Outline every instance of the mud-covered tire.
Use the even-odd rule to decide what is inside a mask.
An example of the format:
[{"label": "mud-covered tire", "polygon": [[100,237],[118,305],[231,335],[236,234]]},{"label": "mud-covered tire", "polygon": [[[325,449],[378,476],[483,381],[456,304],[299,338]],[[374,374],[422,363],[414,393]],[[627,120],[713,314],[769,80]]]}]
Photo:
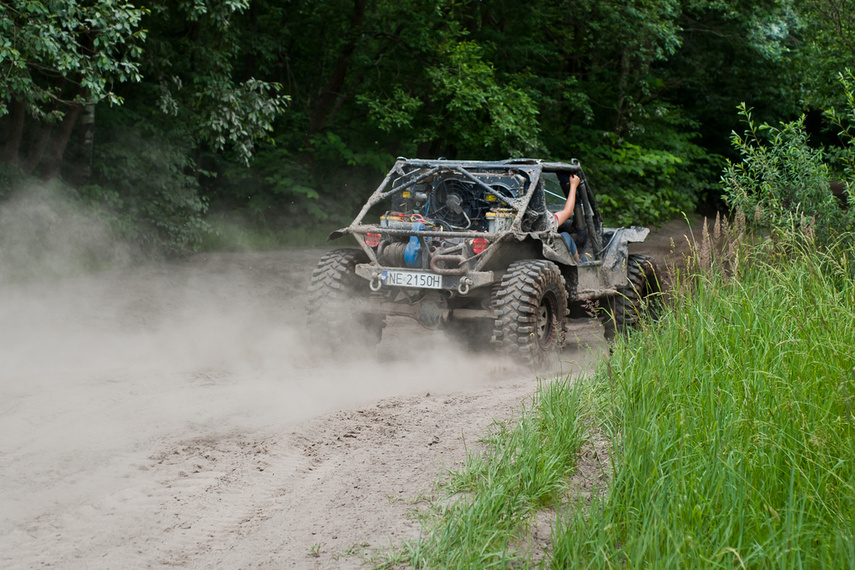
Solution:
[{"label": "mud-covered tire", "polygon": [[321,258],[313,272],[308,290],[308,334],[314,347],[327,347],[337,352],[355,353],[379,343],[385,323],[385,316],[360,311],[360,307],[371,295],[368,282],[355,274],[356,264],[368,262],[366,254],[359,249],[347,248],[330,251]]},{"label": "mud-covered tire", "polygon": [[630,254],[627,259],[627,283],[618,290],[618,294],[610,299],[605,311],[602,316],[604,329],[604,337],[608,340],[613,340],[617,334],[625,334],[634,327],[638,325],[643,318],[655,318],[660,300],[659,272],[655,262],[650,256],[638,254]]},{"label": "mud-covered tire", "polygon": [[500,351],[509,353],[522,363],[536,367],[547,364],[551,355],[557,355],[564,344],[564,332],[568,303],[565,281],[559,269],[554,263],[544,260],[523,260],[511,264],[503,278],[493,300],[495,318],[492,341]]}]

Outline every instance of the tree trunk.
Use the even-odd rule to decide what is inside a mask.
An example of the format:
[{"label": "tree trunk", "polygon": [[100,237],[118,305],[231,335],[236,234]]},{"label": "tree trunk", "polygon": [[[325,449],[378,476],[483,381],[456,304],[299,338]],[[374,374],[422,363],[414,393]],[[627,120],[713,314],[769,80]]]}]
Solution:
[{"label": "tree trunk", "polygon": [[90,102],[83,107],[78,122],[78,136],[77,151],[70,162],[63,171],[67,173],[71,182],[77,187],[82,187],[90,182],[92,174],[92,162],[94,143],[95,119],[95,104]]},{"label": "tree trunk", "polygon": [[32,174],[40,163],[50,141],[50,137],[52,129],[52,125],[44,122],[39,126],[32,144],[21,167],[24,172],[28,174]]},{"label": "tree trunk", "polygon": [[49,145],[42,160],[43,166],[40,174],[42,179],[48,180],[57,177],[60,171],[65,150],[74,128],[81,114],[83,107],[81,104],[73,104],[70,110],[66,111],[56,130],[52,134]]},{"label": "tree trunk", "polygon": [[619,135],[624,131],[624,120],[626,108],[626,94],[628,87],[629,76],[631,71],[630,65],[631,63],[629,50],[624,48],[621,58],[621,70],[617,87],[617,94],[618,96],[615,107],[616,114],[614,128],[614,132]]},{"label": "tree trunk", "polygon": [[366,0],[354,0],[354,10],[347,35],[347,41],[335,65],[329,80],[326,86],[320,95],[316,103],[310,119],[309,136],[319,132],[325,128],[328,116],[334,107],[345,82],[350,61],[362,32],[366,6]]},{"label": "tree trunk", "polygon": [[[249,33],[250,37],[255,37],[258,29],[258,4],[257,0],[253,0],[250,4],[249,9]],[[256,65],[257,65],[255,52],[250,50],[245,58],[244,77],[244,81],[254,78],[256,71]]]},{"label": "tree trunk", "polygon": [[24,129],[24,122],[26,114],[26,106],[23,100],[13,98],[9,106],[9,113],[4,119],[4,128],[5,136],[0,147],[0,162],[8,163],[18,167],[20,160],[20,147]]}]

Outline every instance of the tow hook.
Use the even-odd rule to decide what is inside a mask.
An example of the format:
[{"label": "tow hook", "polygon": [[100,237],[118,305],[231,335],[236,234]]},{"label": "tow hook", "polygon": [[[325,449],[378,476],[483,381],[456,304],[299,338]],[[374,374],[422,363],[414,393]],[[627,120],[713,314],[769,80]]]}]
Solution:
[{"label": "tow hook", "polygon": [[470,288],[472,284],[472,280],[467,277],[461,277],[458,287],[458,292],[461,296],[465,296],[470,292]]},{"label": "tow hook", "polygon": [[371,291],[376,292],[380,290],[382,285],[381,278],[381,273],[374,273],[371,279],[369,287]]}]

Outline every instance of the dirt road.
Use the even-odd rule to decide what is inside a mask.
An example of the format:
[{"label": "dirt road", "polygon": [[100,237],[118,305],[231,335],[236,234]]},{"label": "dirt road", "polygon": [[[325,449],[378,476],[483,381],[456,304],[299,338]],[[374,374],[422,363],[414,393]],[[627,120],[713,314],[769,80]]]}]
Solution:
[{"label": "dirt road", "polygon": [[[410,511],[445,469],[458,465],[494,419],[512,418],[536,386],[536,378],[491,354],[463,355],[441,335],[405,321],[392,321],[376,354],[360,360],[336,361],[322,358],[308,346],[303,333],[306,285],[322,249],[277,252],[204,255],[182,263],[155,265],[33,284],[0,286],[0,542],[0,567],[122,568],[181,567],[269,568],[358,568],[364,559],[419,533]],[[586,369],[604,348],[599,324],[575,324],[564,357],[567,374]]]}]

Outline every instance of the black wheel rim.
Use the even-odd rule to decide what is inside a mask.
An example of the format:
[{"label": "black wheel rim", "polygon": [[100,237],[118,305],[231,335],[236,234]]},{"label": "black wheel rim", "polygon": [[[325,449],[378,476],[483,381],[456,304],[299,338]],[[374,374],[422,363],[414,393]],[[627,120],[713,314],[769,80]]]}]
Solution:
[{"label": "black wheel rim", "polygon": [[556,331],[555,320],[556,310],[556,298],[551,294],[546,294],[542,298],[536,312],[535,333],[536,340],[541,349],[547,349],[551,348],[555,341]]}]

